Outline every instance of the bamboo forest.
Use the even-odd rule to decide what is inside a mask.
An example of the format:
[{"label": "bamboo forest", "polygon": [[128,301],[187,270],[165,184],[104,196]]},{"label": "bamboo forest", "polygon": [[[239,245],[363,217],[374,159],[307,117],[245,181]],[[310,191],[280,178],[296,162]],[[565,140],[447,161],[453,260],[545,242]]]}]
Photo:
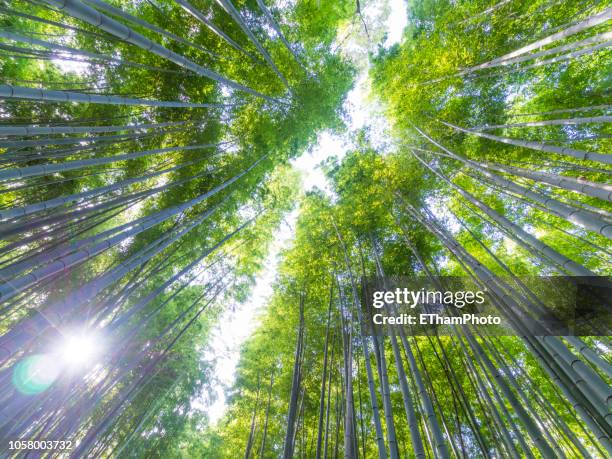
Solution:
[{"label": "bamboo forest", "polygon": [[[612,181],[612,2],[603,0],[0,0],[0,458],[417,458],[612,458]],[[369,299],[381,293],[387,313],[439,310],[465,318],[457,295],[447,304],[401,305],[390,285],[403,279],[411,289],[446,291],[457,278],[486,296],[488,313],[504,321],[504,329],[451,321],[422,330],[412,325],[372,326]],[[535,328],[542,318],[558,323],[562,313],[573,314],[575,328]]]}]

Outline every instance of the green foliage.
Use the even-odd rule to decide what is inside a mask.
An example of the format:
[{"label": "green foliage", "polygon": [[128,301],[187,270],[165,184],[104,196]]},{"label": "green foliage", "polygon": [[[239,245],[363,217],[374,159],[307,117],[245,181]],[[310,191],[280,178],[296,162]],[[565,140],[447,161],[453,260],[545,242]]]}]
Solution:
[{"label": "green foliage", "polygon": [[[603,11],[606,6],[597,2],[459,2],[416,0],[409,2],[409,21],[401,43],[371,57],[370,79],[392,129],[393,147],[383,150],[372,147],[366,130],[353,134],[351,151],[341,160],[330,158],[323,165],[333,190],[331,197],[315,190],[301,199],[295,239],[284,255],[272,296],[253,336],[245,344],[225,415],[218,425],[206,431],[205,457],[229,458],[244,455],[252,418],[255,413],[254,447],[261,445],[263,425],[269,423],[263,457],[280,457],[285,439],[299,321],[299,296],[305,294],[306,339],[301,371],[295,457],[315,457],[330,283],[342,290],[333,296],[330,351],[336,349],[331,365],[331,398],[324,398],[331,415],[328,438],[331,450],[343,451],[345,405],[342,369],[348,350],[342,336],[340,315],[345,314],[353,335],[352,373],[357,447],[361,457],[378,457],[370,397],[362,352],[364,343],[352,303],[350,276],[375,276],[377,255],[387,276],[425,276],[423,261],[436,274],[466,276],[466,262],[452,254],[441,239],[415,220],[404,203],[431,214],[477,262],[499,277],[518,276],[559,274],[564,272],[532,248],[518,244],[514,232],[504,230],[455,189],[456,185],[557,252],[599,274],[609,274],[609,241],[538,204],[483,179],[484,173],[454,159],[420,135],[416,127],[459,156],[476,161],[506,165],[604,183],[610,168],[594,163],[515,146],[456,131],[437,122],[443,120],[467,128],[598,115],[609,111],[597,107],[610,102],[605,94],[609,62],[607,50],[549,64],[528,66],[545,58],[470,73],[466,69],[492,60]],[[514,439],[524,436],[529,453],[540,454],[508,398],[503,395],[496,375],[490,374],[473,348],[463,351],[464,337],[431,336],[408,338],[449,450],[467,457],[484,457],[478,441],[485,441],[489,454],[508,455],[492,411],[497,412]],[[554,380],[534,355],[531,341],[514,337],[480,337],[476,340],[533,419],[543,419],[552,446],[575,458],[583,454],[560,427],[563,423],[592,455],[602,454],[579,416],[570,408],[558,380]],[[562,125],[502,127],[487,132],[500,136],[608,153],[609,122]],[[384,346],[391,391],[391,401],[400,457],[415,457],[394,358],[388,338]],[[610,211],[609,202],[503,172],[502,177],[577,208]],[[594,36],[610,28],[604,24],[542,47],[546,50]],[[429,453],[435,455],[424,409],[417,405],[418,428]],[[274,373],[269,417],[255,399]],[[369,344],[378,404],[382,414],[380,366]],[[413,370],[406,371],[416,405],[424,396],[416,389]],[[555,110],[587,106],[583,113],[547,113]],[[448,178],[449,184],[420,162],[416,155]],[[350,268],[345,262],[342,245],[347,247]],[[610,380],[592,365],[603,382]],[[388,421],[383,419],[384,434],[388,434]]]},{"label": "green foliage", "polygon": [[[80,442],[75,455],[102,457],[242,458],[251,440],[251,456],[277,458],[283,453],[291,392],[298,391],[295,457],[315,457],[322,379],[328,382],[324,405],[330,456],[344,453],[347,376],[352,380],[356,445],[361,458],[378,456],[370,390],[382,412],[384,379],[388,379],[390,412],[380,414],[386,443],[394,420],[399,457],[415,457],[414,444],[400,389],[402,381],[389,339],[365,337],[359,321],[359,279],[383,273],[389,276],[464,275],[518,276],[568,274],[573,263],[596,274],[610,274],[610,241],[605,237],[612,210],[611,202],[524,173],[545,173],[553,181],[564,177],[601,186],[609,178],[609,166],[573,157],[555,147],[602,154],[611,150],[610,124],[580,119],[609,113],[610,50],[584,48],[582,40],[601,40],[610,25],[604,22],[523,52],[519,49],[604,11],[607,2],[409,0],[409,20],[401,42],[387,49],[373,42],[385,39],[379,23],[370,35],[354,37],[355,49],[341,49],[365,5],[347,1],[299,0],[268,5],[292,49],[278,38],[256,0],[235,1],[242,25],[217,2],[193,0],[193,6],[218,29],[217,33],[172,0],[107,2],[126,13],[182,38],[178,40],[110,12],[107,16],[193,63],[251,91],[235,90],[99,28],[41,3],[18,0],[0,5],[0,71],[4,85],[159,101],[213,104],[206,108],[174,108],[140,105],[49,102],[43,95],[30,101],[8,97],[0,108],[0,126],[63,127],[65,132],[0,138],[0,173],[19,170],[20,179],[0,181],[0,273],[4,276],[0,347],[4,375],[22,359],[40,352],[69,326],[101,331],[112,344],[100,363],[79,379],[65,376],[38,398],[21,397],[11,385],[0,397],[9,407],[3,411],[0,435],[71,435]],[[471,342],[462,335],[410,337],[402,354],[420,434],[428,455],[435,456],[434,425],[457,457],[513,456],[500,431],[507,429],[534,451],[540,446],[509,395],[517,396],[553,448],[563,448],[568,457],[602,453],[563,388],[581,396],[591,378],[605,386],[610,380],[591,355],[578,382],[572,380],[575,360],[566,371],[556,354],[535,338],[479,336]],[[284,251],[274,290],[255,332],[244,345],[225,416],[213,426],[199,405],[216,384],[212,367],[202,356],[221,313],[234,304],[246,301],[281,223],[297,203],[300,210],[292,245]],[[316,190],[301,195],[299,174],[289,164],[314,144],[320,131],[344,132],[342,103],[364,67],[390,126],[391,147],[377,147],[367,128],[350,134],[351,149],[342,159],[330,157],[323,166],[332,189],[331,196]],[[137,158],[67,169],[76,162],[151,150]],[[554,379],[539,359],[547,353],[565,375]],[[587,416],[601,424],[601,408],[584,395]],[[586,338],[589,349],[609,349],[608,339]],[[40,165],[60,166],[59,172],[22,175]],[[245,26],[270,54],[274,67],[266,62]],[[304,343],[298,342],[301,300],[304,304]],[[134,125],[170,122],[173,126],[134,129]],[[583,223],[588,219],[607,225],[595,231]],[[85,126],[92,132],[71,133],[69,128]],[[2,213],[28,208],[7,220]],[[198,147],[159,153],[165,147]],[[82,194],[124,183],[99,194]],[[532,303],[519,302],[528,317]],[[511,297],[525,299],[519,291],[509,289]],[[78,195],[57,205],[50,200]],[[533,143],[515,146],[508,139]]]},{"label": "green foliage", "polygon": [[[212,208],[215,212],[172,244],[92,294],[85,288],[72,314],[57,321],[57,327],[96,327],[112,337],[113,348],[105,354],[100,377],[90,386],[79,386],[54,427],[68,432],[100,430],[82,443],[102,458],[119,454],[131,457],[198,457],[202,447],[194,444],[208,419],[193,403],[215,383],[209,364],[201,359],[211,328],[226,305],[246,300],[282,218],[293,208],[301,184],[289,161],[303,153],[323,129],[341,129],[341,105],[355,75],[351,64],[330,49],[336,27],[349,16],[349,2],[333,2],[313,14],[312,1],[302,1],[272,10],[302,63],[273,34],[256,2],[235,2],[235,6],[289,83],[289,92],[240,27],[218,3],[193,0],[193,5],[238,45],[231,45],[171,0],[145,2],[108,1],[113,7],[184,39],[180,42],[113,13],[103,13],[136,32],[203,67],[270,97],[266,100],[228,88],[54,8],[25,1],[1,3],[0,24],[3,30],[50,43],[46,46],[0,37],[2,83],[24,87],[165,101],[222,104],[208,108],[173,108],[7,99],[0,108],[1,126],[118,126],[114,131],[38,135],[2,139],[42,142],[24,147],[0,146],[2,166],[12,168],[70,164],[78,161],[171,147],[203,145],[199,148],[159,153],[1,184],[0,208],[20,207],[125,182],[125,186],[26,215],[17,222],[24,226],[0,242],[3,268],[19,260],[27,265],[22,275],[44,266],[55,257],[55,246],[72,254],[71,244],[102,241],[133,222],[154,216],[211,192],[210,197],[85,259],[75,267],[25,289],[0,324],[1,331],[17,330],[38,318],[39,312],[55,306],[90,282],[102,282],[110,273],[148,252]],[[174,126],[134,130],[128,126],[171,122]],[[247,170],[247,174],[219,192],[214,191]],[[35,429],[44,428],[49,409],[38,419]],[[81,405],[80,424],[70,418]],[[24,407],[35,407],[37,400],[24,400]]]}]

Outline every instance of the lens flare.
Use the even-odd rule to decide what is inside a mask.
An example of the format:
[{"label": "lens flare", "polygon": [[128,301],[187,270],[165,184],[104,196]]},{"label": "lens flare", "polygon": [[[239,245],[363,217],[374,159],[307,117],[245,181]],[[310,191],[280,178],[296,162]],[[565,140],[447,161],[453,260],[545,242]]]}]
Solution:
[{"label": "lens flare", "polygon": [[57,378],[59,374],[59,366],[52,356],[45,354],[38,354],[27,357],[15,365],[12,378],[13,383],[16,389],[23,394],[28,395],[36,395],[46,390]]}]

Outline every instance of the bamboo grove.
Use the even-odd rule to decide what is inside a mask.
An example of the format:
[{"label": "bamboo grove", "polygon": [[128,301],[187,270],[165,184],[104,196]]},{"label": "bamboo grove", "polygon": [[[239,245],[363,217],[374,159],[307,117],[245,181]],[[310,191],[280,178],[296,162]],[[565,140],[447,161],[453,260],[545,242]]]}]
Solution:
[{"label": "bamboo grove", "polygon": [[[610,339],[601,333],[609,324],[592,323],[593,336],[535,336],[527,331],[531,315],[547,309],[547,300],[520,280],[529,275],[609,276],[612,228],[609,113],[610,29],[612,9],[606,1],[409,0],[407,25],[400,43],[385,49],[365,12],[368,2],[318,1],[147,0],[140,2],[89,0],[0,0],[0,240],[0,456],[25,455],[9,449],[8,440],[74,440],[69,457],[151,457],[540,458],[608,457],[612,452]],[[467,276],[492,295],[495,307],[511,324],[517,336],[491,336],[476,328],[456,329],[446,336],[367,335],[360,302],[364,277],[421,276],[437,282],[441,275]],[[245,342],[225,415],[214,425],[192,404],[216,384],[212,366],[201,357],[218,317],[233,304],[246,300],[280,224],[297,202],[299,212],[294,241],[284,252],[272,295],[255,333]],[[383,142],[368,127],[348,133],[342,103],[356,80],[357,67],[345,45],[349,37],[367,43],[368,81],[389,125]],[[288,161],[306,152],[323,129],[344,133],[352,147],[344,157],[325,160],[324,169],[333,191],[299,194],[299,177]],[[58,343],[95,336],[101,345],[93,364],[76,366],[59,358]],[[53,458],[52,450],[35,454]]]},{"label": "bamboo grove", "polygon": [[[149,2],[62,1],[25,1],[0,2],[1,73],[0,96],[1,265],[0,412],[0,457],[12,456],[7,440],[73,439],[72,457],[109,457],[130,454],[165,456],[176,449],[186,425],[192,397],[212,383],[211,368],[200,356],[211,327],[227,304],[244,299],[263,260],[274,231],[296,197],[298,178],[286,163],[314,141],[317,130],[338,128],[340,103],[351,83],[353,69],[332,48],[336,25],[350,10],[341,2],[317,10],[306,1],[280,9],[262,2],[153,1]],[[100,351],[95,364],[78,369],[58,358],[57,345],[67,340],[78,347],[82,336],[99,337]],[[141,437],[153,422],[158,426],[145,446]]]},{"label": "bamboo grove", "polygon": [[[400,44],[371,51],[369,79],[390,126],[386,139],[368,128],[352,133],[352,148],[343,158],[330,158],[324,165],[333,192],[311,191],[301,198],[295,240],[284,253],[274,293],[254,335],[245,343],[226,415],[209,431],[200,452],[203,457],[487,458],[502,457],[608,457],[612,454],[610,404],[612,398],[609,336],[600,336],[605,324],[591,323],[592,336],[533,336],[528,327],[531,317],[550,306],[546,298],[523,281],[528,275],[605,276],[610,275],[610,170],[609,31],[612,12],[606,2],[452,2],[415,0],[408,2],[408,24]],[[445,276],[466,276],[491,293],[495,308],[512,324],[517,336],[495,336],[475,327],[455,328],[450,334],[421,336],[369,334],[364,330],[361,302],[368,286],[362,279],[417,275],[438,283]]]}]

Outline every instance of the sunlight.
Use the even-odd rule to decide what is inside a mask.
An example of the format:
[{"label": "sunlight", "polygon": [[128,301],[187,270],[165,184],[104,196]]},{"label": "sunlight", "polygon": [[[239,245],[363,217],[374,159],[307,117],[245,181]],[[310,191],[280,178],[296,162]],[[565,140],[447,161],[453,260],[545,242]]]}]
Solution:
[{"label": "sunlight", "polygon": [[320,165],[323,161],[332,156],[336,156],[339,160],[343,158],[347,151],[347,145],[343,138],[327,131],[325,131],[319,134],[316,144],[305,153],[291,161],[292,165],[301,172],[302,176],[303,191],[310,191],[314,189],[318,189],[325,192],[329,197],[333,194],[329,183]]},{"label": "sunlight", "polygon": [[54,64],[64,73],[68,73],[72,72],[77,74],[80,76],[86,75],[90,67],[89,63],[76,60],[72,60],[57,58],[55,58],[50,61]]},{"label": "sunlight", "polygon": [[[278,272],[279,254],[289,246],[294,236],[294,228],[297,220],[298,212],[296,208],[289,214],[275,234],[274,241],[267,257],[264,270],[259,274],[248,301],[235,305],[225,311],[213,331],[211,341],[204,354],[204,359],[212,363],[217,383],[213,393],[203,393],[192,399],[191,407],[196,410],[206,411],[212,424],[218,422],[225,412],[227,405],[226,391],[231,387],[235,380],[235,374],[240,356],[240,350],[242,345],[259,325],[258,316],[273,293],[273,282]],[[246,316],[251,320],[240,320]]]},{"label": "sunlight", "polygon": [[389,48],[395,44],[400,43],[403,33],[403,31],[408,22],[408,17],[407,4],[405,0],[390,0],[391,13],[387,19],[386,26],[388,33],[384,46],[385,48]]},{"label": "sunlight", "polygon": [[102,342],[98,335],[89,331],[72,331],[68,333],[63,333],[61,340],[50,353],[29,355],[14,366],[12,377],[13,384],[18,391],[25,395],[33,395],[41,393],[48,389],[58,378],[63,371],[72,374],[84,372],[85,369],[91,369],[99,356],[103,347]]},{"label": "sunlight", "polygon": [[100,354],[101,346],[101,341],[96,335],[91,333],[78,332],[64,335],[63,341],[59,344],[58,354],[62,364],[66,367],[73,369],[81,369],[92,365]]}]

